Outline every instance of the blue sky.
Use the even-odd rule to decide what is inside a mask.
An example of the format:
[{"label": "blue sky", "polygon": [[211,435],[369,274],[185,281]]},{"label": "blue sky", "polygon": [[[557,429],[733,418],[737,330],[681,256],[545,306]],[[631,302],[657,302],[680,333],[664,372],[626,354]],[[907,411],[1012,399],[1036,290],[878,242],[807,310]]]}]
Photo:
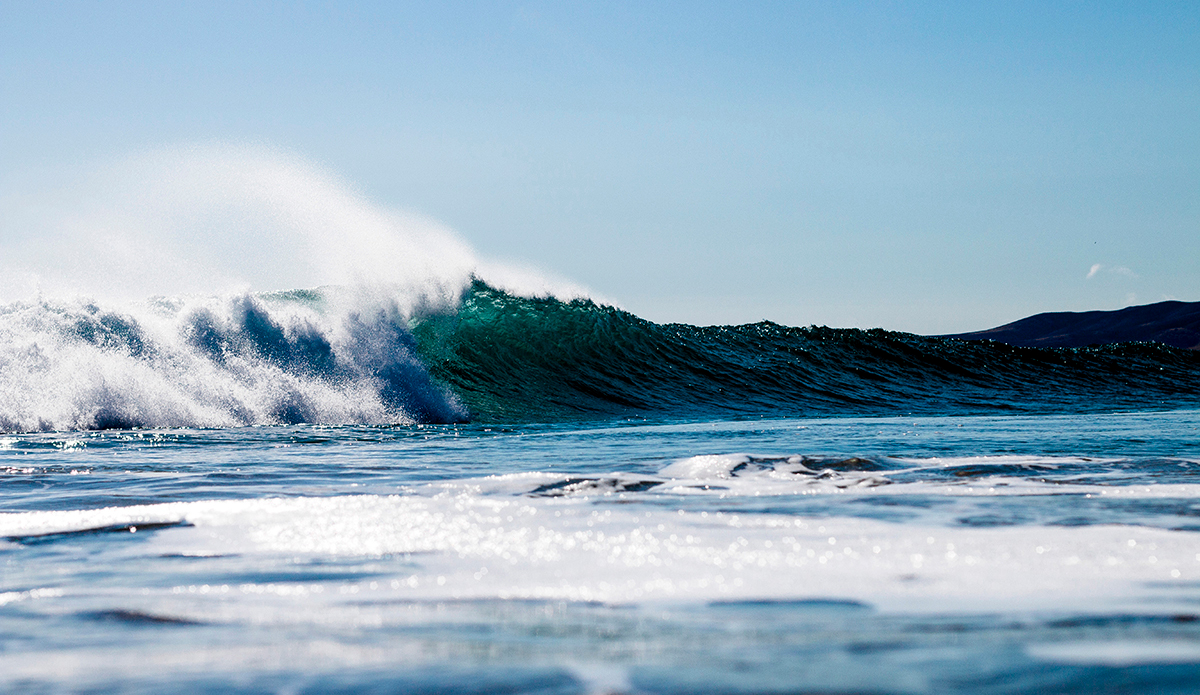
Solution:
[{"label": "blue sky", "polygon": [[577,281],[647,319],[708,324],[769,320],[792,325],[876,326],[925,333],[982,329],[1041,311],[1111,309],[1170,298],[1200,301],[1200,6],[1195,3],[451,3],[134,3],[118,2],[0,3],[0,246],[34,232],[23,225],[33,206],[53,205],[37,194],[78,171],[150,149],[188,143],[253,143],[318,163],[379,205],[423,213],[452,227],[484,257],[519,261]]}]

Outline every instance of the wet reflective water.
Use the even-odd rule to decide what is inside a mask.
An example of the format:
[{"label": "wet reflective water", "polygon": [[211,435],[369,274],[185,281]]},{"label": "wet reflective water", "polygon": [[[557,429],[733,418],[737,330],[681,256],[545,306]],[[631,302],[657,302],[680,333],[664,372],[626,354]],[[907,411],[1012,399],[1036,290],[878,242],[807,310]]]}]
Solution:
[{"label": "wet reflective water", "polygon": [[1200,411],[1075,416],[606,422],[547,426],[286,427],[10,435],[0,440],[0,689],[35,692],[903,692],[1195,692],[1200,680]]}]

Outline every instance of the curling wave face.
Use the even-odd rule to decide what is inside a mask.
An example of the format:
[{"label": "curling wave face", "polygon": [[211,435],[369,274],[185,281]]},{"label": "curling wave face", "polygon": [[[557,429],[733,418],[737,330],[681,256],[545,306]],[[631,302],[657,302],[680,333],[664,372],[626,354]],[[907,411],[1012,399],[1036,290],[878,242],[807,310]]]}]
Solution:
[{"label": "curling wave face", "polygon": [[458,392],[476,419],[487,421],[551,421],[619,416],[679,417],[784,416],[1093,412],[1117,409],[1167,409],[1200,405],[1200,354],[1155,344],[1128,344],[1076,349],[1035,349],[875,330],[787,327],[768,322],[738,326],[699,327],[685,324],[655,324],[618,309],[582,299],[570,301],[515,296],[475,280],[455,314],[428,315],[414,322],[414,335],[432,373]]}]

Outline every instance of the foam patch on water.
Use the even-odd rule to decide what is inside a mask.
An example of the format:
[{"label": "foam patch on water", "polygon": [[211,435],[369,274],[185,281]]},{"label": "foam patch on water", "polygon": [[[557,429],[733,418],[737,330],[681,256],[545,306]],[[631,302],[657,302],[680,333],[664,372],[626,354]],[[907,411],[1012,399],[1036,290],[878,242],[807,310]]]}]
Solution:
[{"label": "foam patch on water", "polygon": [[1124,667],[1140,665],[1200,663],[1200,643],[1175,639],[1153,640],[1077,641],[1029,645],[1026,650],[1031,656],[1039,660],[1076,665],[1100,665],[1112,667]]},{"label": "foam patch on water", "polygon": [[970,465],[993,466],[1012,466],[1026,468],[1032,470],[1053,470],[1073,466],[1088,466],[1119,460],[1089,457],[1033,455],[981,455],[979,456],[932,457],[888,457],[888,460],[925,468],[952,468]]},{"label": "foam patch on water", "polygon": [[746,454],[718,454],[691,457],[674,462],[658,472],[670,482],[662,491],[688,492],[716,490],[731,491],[735,494],[766,494],[783,492],[787,487],[802,486],[809,490],[821,489],[833,491],[855,488],[868,488],[892,484],[891,480],[876,471],[869,461],[858,459],[848,459],[835,462],[837,469],[820,465],[830,463],[798,456],[776,457],[753,456]]},{"label": "foam patch on water", "polygon": [[743,454],[717,454],[695,456],[680,460],[667,466],[660,470],[661,475],[673,478],[687,478],[698,479],[731,478],[734,470],[750,463],[751,459],[749,455]]},{"label": "foam patch on water", "polygon": [[[696,456],[678,460],[660,469],[657,477],[647,477],[660,483],[654,492],[730,496],[861,493],[875,495],[936,494],[944,496],[1055,495],[1071,494],[1111,498],[1188,498],[1200,495],[1200,485],[1185,483],[1144,485],[1128,484],[1096,484],[1106,476],[1094,468],[1118,461],[1083,457],[1018,455],[915,458],[888,457],[875,461],[864,459],[827,459],[798,456],[767,456],[739,453]],[[1078,481],[1077,471],[1087,466],[1087,481]]]},{"label": "foam patch on water", "polygon": [[[150,533],[139,547],[156,556],[410,557],[412,570],[333,588],[311,583],[248,583],[211,588],[231,597],[233,614],[242,609],[236,597],[293,597],[425,600],[460,599],[554,599],[619,603],[821,599],[854,600],[889,610],[976,611],[1037,609],[1100,612],[1151,606],[1162,611],[1200,576],[1195,534],[1129,526],[950,528],[859,519],[699,512],[618,505],[599,506],[586,499],[487,496],[462,491],[428,496],[362,496],[196,502],[89,510],[0,514],[0,536],[25,543],[41,536],[98,529],[135,529],[140,524],[191,524]],[[196,595],[200,588],[180,586],[162,597]]]}]

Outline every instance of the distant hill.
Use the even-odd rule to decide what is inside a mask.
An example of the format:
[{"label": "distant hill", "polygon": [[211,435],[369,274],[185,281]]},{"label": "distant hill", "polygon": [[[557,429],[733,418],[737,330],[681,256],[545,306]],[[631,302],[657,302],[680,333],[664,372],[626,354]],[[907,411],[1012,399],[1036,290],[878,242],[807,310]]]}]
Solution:
[{"label": "distant hill", "polygon": [[992,340],[1016,346],[1035,347],[1078,347],[1099,344],[1139,341],[1155,341],[1179,348],[1200,350],[1200,302],[1166,301],[1148,305],[1135,306],[1113,311],[1067,312],[1042,313],[988,330],[944,336],[967,340]]}]

